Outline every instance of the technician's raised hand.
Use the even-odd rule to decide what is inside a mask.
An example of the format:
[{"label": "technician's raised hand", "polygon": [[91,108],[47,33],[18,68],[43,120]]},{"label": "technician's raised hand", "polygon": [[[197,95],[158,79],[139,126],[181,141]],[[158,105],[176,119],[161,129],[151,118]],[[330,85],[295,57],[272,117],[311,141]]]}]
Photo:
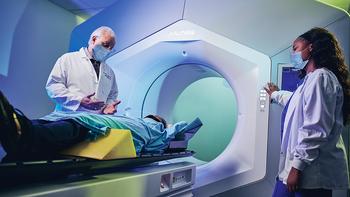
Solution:
[{"label": "technician's raised hand", "polygon": [[102,111],[103,114],[107,114],[108,115],[113,114],[117,112],[117,105],[121,103],[121,101],[119,100],[117,100],[114,102],[106,105],[104,109]]},{"label": "technician's raised hand", "polygon": [[95,95],[95,93],[92,94],[87,96],[82,99],[80,105],[85,108],[91,110],[99,110],[103,108],[105,104],[104,103],[103,101],[97,101],[92,98],[93,95]]},{"label": "technician's raised hand", "polygon": [[264,88],[267,93],[271,96],[271,94],[275,91],[279,91],[279,90],[278,86],[272,83],[267,83],[267,84]]}]

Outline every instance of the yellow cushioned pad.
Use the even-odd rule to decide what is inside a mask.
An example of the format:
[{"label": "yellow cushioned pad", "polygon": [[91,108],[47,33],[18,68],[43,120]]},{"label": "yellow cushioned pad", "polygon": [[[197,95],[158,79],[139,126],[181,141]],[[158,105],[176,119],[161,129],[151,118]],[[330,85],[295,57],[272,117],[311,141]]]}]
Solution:
[{"label": "yellow cushioned pad", "polygon": [[61,152],[61,154],[75,156],[91,158],[95,159],[104,160],[122,158],[132,158],[136,157],[136,151],[134,145],[132,136],[130,130],[118,129],[111,129],[108,135],[100,137],[95,141],[89,141],[87,140],[80,143]]}]

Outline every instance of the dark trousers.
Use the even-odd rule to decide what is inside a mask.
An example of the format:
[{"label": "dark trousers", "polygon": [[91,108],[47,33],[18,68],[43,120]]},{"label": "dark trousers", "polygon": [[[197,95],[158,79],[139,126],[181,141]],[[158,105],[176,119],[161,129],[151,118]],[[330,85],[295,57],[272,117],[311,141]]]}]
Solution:
[{"label": "dark trousers", "polygon": [[88,134],[88,129],[80,125],[72,120],[66,120],[50,122],[51,121],[37,120],[32,120],[28,122],[28,126],[25,131],[20,141],[17,153],[7,155],[3,158],[2,162],[9,162],[21,160],[47,160],[60,158],[59,151],[69,147],[83,141],[87,138]]},{"label": "dark trousers", "polygon": [[322,189],[299,189],[295,192],[289,192],[287,186],[281,181],[277,179],[276,178],[276,182],[274,190],[272,197],[332,197],[332,190]]},{"label": "dark trousers", "polygon": [[56,152],[69,147],[73,145],[86,139],[87,134],[89,130],[84,127],[71,120],[67,120],[57,121],[52,122],[43,120],[32,120],[30,136],[28,136],[28,145],[34,149],[32,151],[36,152],[45,153],[49,153]]}]

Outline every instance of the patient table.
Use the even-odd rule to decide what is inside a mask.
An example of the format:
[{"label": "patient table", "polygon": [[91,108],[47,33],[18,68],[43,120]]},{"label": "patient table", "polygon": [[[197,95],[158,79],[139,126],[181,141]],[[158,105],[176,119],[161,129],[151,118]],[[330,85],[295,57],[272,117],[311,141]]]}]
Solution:
[{"label": "patient table", "polygon": [[189,124],[188,132],[178,136],[177,138],[170,142],[168,149],[161,153],[145,153],[136,155],[130,131],[126,130],[120,130],[109,133],[113,134],[118,133],[118,135],[110,135],[98,140],[98,143],[94,142],[83,142],[69,149],[62,152],[65,156],[60,155],[54,159],[46,160],[16,161],[7,161],[0,163],[0,195],[11,196],[27,195],[34,196],[49,195],[82,196],[99,196],[103,195],[134,196],[142,196],[177,195],[184,192],[188,193],[195,180],[195,171],[196,167],[193,163],[187,162],[171,162],[171,159],[193,156],[194,151],[186,150],[188,141],[198,130],[202,124],[199,120],[200,125]]}]

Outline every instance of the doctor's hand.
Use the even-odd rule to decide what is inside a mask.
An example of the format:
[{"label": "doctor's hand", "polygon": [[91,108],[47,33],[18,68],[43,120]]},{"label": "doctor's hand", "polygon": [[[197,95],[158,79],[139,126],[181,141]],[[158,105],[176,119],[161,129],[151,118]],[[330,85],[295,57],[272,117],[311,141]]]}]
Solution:
[{"label": "doctor's hand", "polygon": [[116,100],[116,101],[106,105],[104,109],[102,111],[103,114],[107,114],[108,115],[116,113],[117,111],[116,109],[118,104],[122,103],[121,102],[120,100]]},{"label": "doctor's hand", "polygon": [[271,96],[272,93],[276,91],[280,91],[279,90],[278,86],[272,83],[267,83],[265,87],[264,88],[267,93]]},{"label": "doctor's hand", "polygon": [[105,105],[103,101],[97,101],[92,98],[92,97],[95,93],[92,94],[87,96],[82,99],[80,105],[85,108],[91,110],[98,110],[103,109],[101,108],[105,106],[103,105]]},{"label": "doctor's hand", "polygon": [[297,188],[299,180],[300,172],[299,170],[293,167],[292,167],[288,176],[287,181],[287,187],[290,193],[291,192],[295,192],[298,188]]}]

